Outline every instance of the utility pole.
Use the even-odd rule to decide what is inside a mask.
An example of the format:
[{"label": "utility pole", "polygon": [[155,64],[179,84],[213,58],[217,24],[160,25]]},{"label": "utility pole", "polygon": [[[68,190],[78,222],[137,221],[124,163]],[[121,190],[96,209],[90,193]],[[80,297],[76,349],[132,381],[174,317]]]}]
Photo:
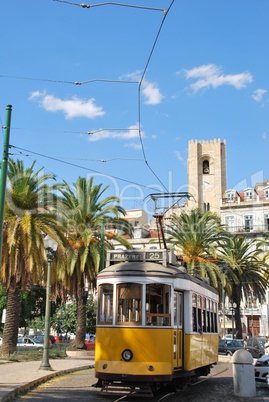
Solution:
[{"label": "utility pole", "polygon": [[7,105],[6,121],[5,130],[4,140],[3,147],[3,152],[1,168],[0,192],[0,261],[1,263],[2,255],[3,233],[4,208],[5,202],[5,195],[6,185],[7,171],[8,163],[9,145],[10,127],[11,117],[12,105]]}]

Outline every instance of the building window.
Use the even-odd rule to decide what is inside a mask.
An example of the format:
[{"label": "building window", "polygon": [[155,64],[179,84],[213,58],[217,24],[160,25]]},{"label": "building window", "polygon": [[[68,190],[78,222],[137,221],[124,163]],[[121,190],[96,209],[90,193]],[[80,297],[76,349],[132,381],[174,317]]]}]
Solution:
[{"label": "building window", "polygon": [[269,189],[265,189],[264,192],[264,198],[269,198]]},{"label": "building window", "polygon": [[244,227],[246,232],[248,232],[252,230],[253,230],[253,216],[251,215],[247,216],[245,216],[244,219]]},{"label": "building window", "polygon": [[253,191],[246,191],[245,194],[245,199],[248,200],[252,200],[253,198]]},{"label": "building window", "polygon": [[227,201],[230,202],[234,202],[235,198],[235,193],[231,192],[233,193],[229,192],[231,193],[227,193]]},{"label": "building window", "polygon": [[229,226],[228,227],[229,232],[234,232],[235,230],[235,220],[234,216],[226,216],[225,219],[225,225]]},{"label": "building window", "polygon": [[209,162],[208,160],[204,160],[203,163],[203,174],[209,174],[210,172],[209,166]]}]

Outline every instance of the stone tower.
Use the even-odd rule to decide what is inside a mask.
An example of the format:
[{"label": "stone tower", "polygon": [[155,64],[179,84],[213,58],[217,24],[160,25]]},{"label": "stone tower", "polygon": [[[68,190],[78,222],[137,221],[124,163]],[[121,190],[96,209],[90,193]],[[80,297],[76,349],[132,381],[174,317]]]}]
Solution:
[{"label": "stone tower", "polygon": [[188,209],[199,208],[202,212],[208,210],[215,213],[220,214],[220,202],[227,188],[226,163],[226,141],[221,142],[220,139],[215,139],[211,141],[200,140],[202,141],[190,140],[188,147],[188,191],[193,197],[188,202]]}]

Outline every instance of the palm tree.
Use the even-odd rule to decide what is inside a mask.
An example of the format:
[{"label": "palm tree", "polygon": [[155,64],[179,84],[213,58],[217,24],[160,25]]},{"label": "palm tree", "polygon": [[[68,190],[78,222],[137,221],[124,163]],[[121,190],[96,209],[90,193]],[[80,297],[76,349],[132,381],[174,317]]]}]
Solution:
[{"label": "palm tree", "polygon": [[7,183],[3,229],[3,242],[0,280],[7,292],[6,318],[3,336],[2,355],[9,355],[16,348],[20,315],[22,290],[32,283],[37,283],[47,277],[47,263],[43,240],[45,234],[49,235],[57,241],[59,260],[64,263],[65,250],[64,245],[65,239],[61,228],[54,215],[49,212],[49,207],[53,200],[53,195],[47,182],[54,179],[54,175],[41,173],[42,168],[34,172],[35,161],[29,168],[25,168],[22,160],[13,161],[11,158],[8,164]]},{"label": "palm tree", "polygon": [[[125,211],[119,204],[119,199],[114,196],[110,196],[102,198],[109,186],[103,187],[102,184],[96,185],[93,184],[93,178],[88,179],[79,177],[77,181],[73,186],[69,186],[66,182],[64,186],[58,186],[62,196],[61,202],[57,205],[58,210],[65,221],[66,228],[67,226],[69,242],[71,246],[71,250],[68,254],[68,260],[67,271],[61,273],[60,279],[69,293],[75,297],[77,305],[77,314],[76,337],[72,344],[74,348],[81,349],[85,347],[86,322],[86,303],[87,291],[90,286],[94,288],[96,276],[99,270],[102,250],[101,235],[102,224],[108,224],[112,227],[116,227],[123,232],[131,233],[130,225],[127,221],[120,217],[120,214],[125,215]],[[130,245],[123,235],[119,234],[114,237],[129,249]]]},{"label": "palm tree", "polygon": [[191,213],[183,212],[180,216],[172,215],[170,222],[166,231],[168,235],[168,241],[172,244],[175,249],[179,250],[182,255],[184,264],[186,267],[189,273],[203,277],[209,277],[212,285],[217,288],[220,275],[220,271],[215,257],[216,251],[216,244],[225,238],[229,235],[221,224],[218,216],[208,211],[202,214],[198,209],[194,209],[189,212]]},{"label": "palm tree", "polygon": [[237,338],[242,339],[242,330],[240,314],[240,308],[243,295],[246,300],[253,295],[255,297],[262,303],[265,297],[267,286],[268,267],[263,259],[263,250],[260,241],[253,239],[249,239],[245,236],[241,237],[234,236],[230,237],[227,237],[224,242],[220,243],[217,252],[220,264],[224,265],[224,272],[227,285],[226,290],[230,298],[231,303],[235,304],[235,318]]}]

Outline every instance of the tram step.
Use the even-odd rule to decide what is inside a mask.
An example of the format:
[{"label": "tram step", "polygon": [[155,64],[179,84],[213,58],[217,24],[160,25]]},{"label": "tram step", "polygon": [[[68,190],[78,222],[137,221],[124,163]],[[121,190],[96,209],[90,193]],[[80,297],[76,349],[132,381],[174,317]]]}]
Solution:
[{"label": "tram step", "polygon": [[125,395],[139,397],[153,397],[154,395],[151,388],[149,384],[135,384],[137,385],[132,384],[117,382],[111,382],[103,384],[102,388],[100,392],[101,395],[108,395],[123,396]]}]

